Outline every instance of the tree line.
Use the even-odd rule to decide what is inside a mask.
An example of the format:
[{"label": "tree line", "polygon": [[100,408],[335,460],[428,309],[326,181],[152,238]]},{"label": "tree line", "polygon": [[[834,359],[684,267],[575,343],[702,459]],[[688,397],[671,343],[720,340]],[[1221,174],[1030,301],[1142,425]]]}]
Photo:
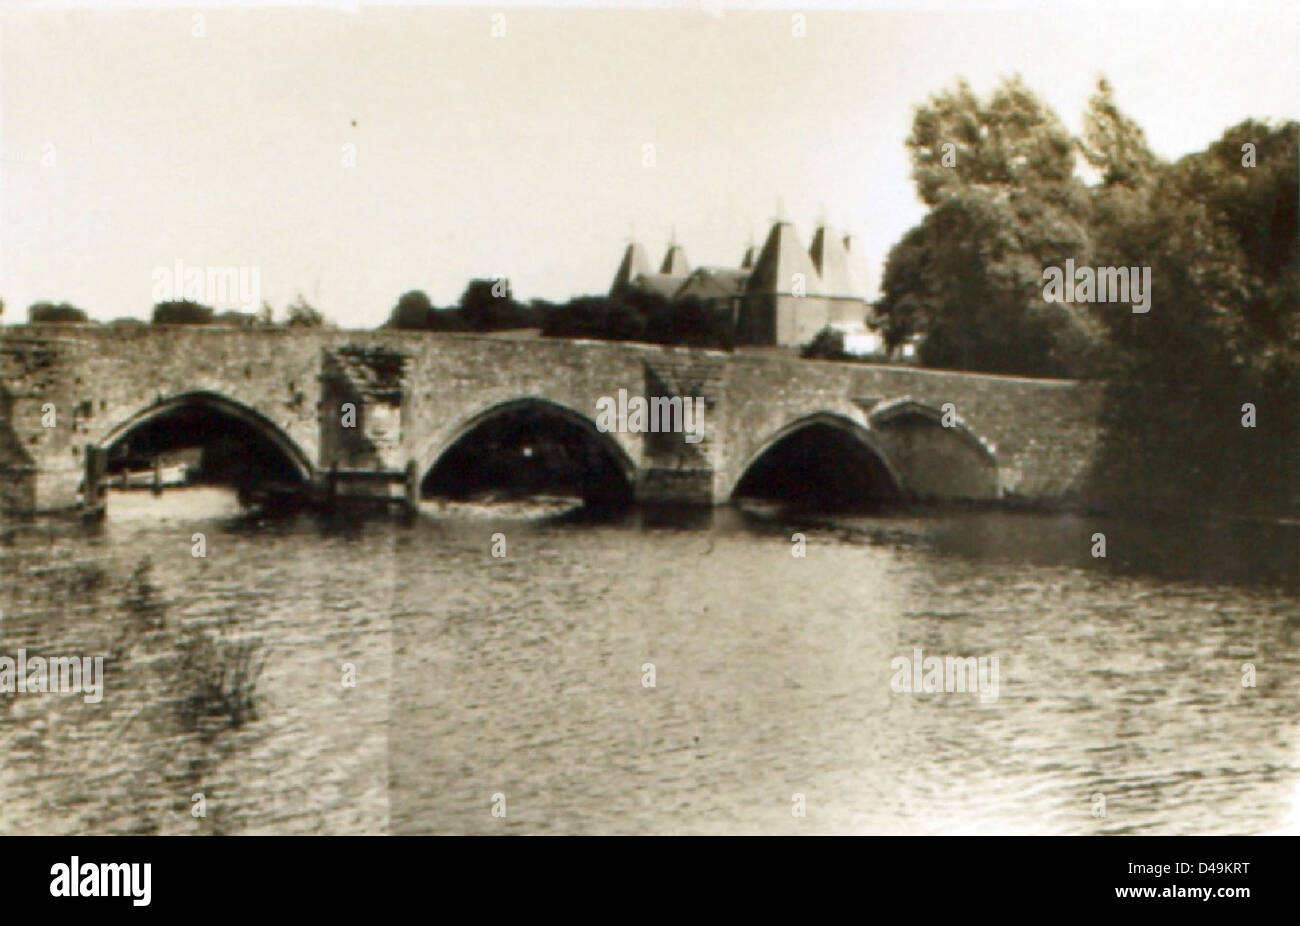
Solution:
[{"label": "tree line", "polygon": [[659,294],[632,287],[622,287],[607,295],[581,295],[559,303],[535,299],[525,304],[514,300],[508,280],[472,279],[455,306],[437,309],[423,291],[410,291],[400,297],[385,327],[406,330],[486,332],[515,329],[538,329],[540,336],[635,341],[728,349],[732,346],[733,333],[730,312],[705,301],[692,298],[674,302]]},{"label": "tree line", "polygon": [[[1018,78],[1011,78],[982,100],[964,83],[917,108],[908,142],[917,193],[930,210],[889,252],[876,314],[889,345],[917,335],[921,362],[929,366],[1009,374],[1098,378],[1105,383],[1103,446],[1090,493],[1185,508],[1187,501],[1239,511],[1300,511],[1300,222],[1297,209],[1300,124],[1247,120],[1230,127],[1204,150],[1167,163],[1153,153],[1140,126],[1118,108],[1111,86],[1102,78],[1089,102],[1078,139]],[[1069,261],[1078,266],[1139,269],[1150,274],[1150,306],[1134,313],[1128,305],[1045,299],[1045,269]],[[1089,185],[1076,174],[1076,155],[1096,177]]]},{"label": "tree line", "polygon": [[[515,300],[508,280],[471,279],[456,305],[437,308],[424,291],[412,290],[400,296],[383,328],[451,332],[487,332],[534,329],[546,337],[622,340],[728,349],[733,345],[731,312],[694,298],[673,302],[659,294],[627,286],[609,295],[581,295],[560,303],[536,299],[526,303]],[[190,300],[160,302],[153,307],[151,324],[193,324],[262,327],[274,325],[269,304],[256,314],[233,311],[218,313],[211,307]],[[90,323],[86,312],[67,303],[37,302],[28,309],[30,323]],[[328,324],[322,314],[300,296],[286,308],[284,326],[319,327]],[[140,326],[146,323],[132,318],[108,323],[119,326]]]},{"label": "tree line", "polygon": [[[286,308],[281,322],[275,322],[273,308],[264,301],[259,313],[246,313],[232,310],[218,313],[213,307],[191,300],[172,300],[155,303],[151,315],[151,324],[184,324],[221,325],[244,328],[285,326],[290,327],[324,327],[330,324],[322,313],[299,295]],[[28,307],[28,322],[38,324],[93,324],[83,309],[66,302],[37,301]],[[137,327],[147,324],[136,318],[120,318],[106,323],[111,327]],[[0,315],[4,304],[0,301]]]}]

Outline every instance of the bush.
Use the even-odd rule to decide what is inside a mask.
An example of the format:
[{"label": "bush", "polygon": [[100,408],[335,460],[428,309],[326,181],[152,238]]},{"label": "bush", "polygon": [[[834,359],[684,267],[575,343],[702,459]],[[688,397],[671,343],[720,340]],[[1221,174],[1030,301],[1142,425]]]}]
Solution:
[{"label": "bush", "polygon": [[28,307],[28,318],[30,323],[88,323],[88,317],[84,311],[66,302],[61,303],[37,302]]},{"label": "bush", "polygon": [[801,357],[808,359],[833,360],[842,360],[851,359],[844,349],[844,336],[842,332],[825,326],[814,337],[801,351]]},{"label": "bush", "polygon": [[325,319],[322,313],[306,301],[302,295],[298,294],[294,302],[287,307],[287,319],[286,324],[291,327],[324,327]]},{"label": "bush", "polygon": [[187,300],[173,300],[157,303],[154,307],[152,317],[152,323],[156,325],[171,324],[208,324],[213,321],[214,311],[211,307]]}]

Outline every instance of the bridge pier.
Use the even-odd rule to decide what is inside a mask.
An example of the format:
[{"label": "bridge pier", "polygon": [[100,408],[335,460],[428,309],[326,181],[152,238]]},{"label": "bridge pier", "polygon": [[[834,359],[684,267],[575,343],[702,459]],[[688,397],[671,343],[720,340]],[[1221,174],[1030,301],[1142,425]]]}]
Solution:
[{"label": "bridge pier", "polygon": [[84,469],[82,500],[81,506],[84,511],[91,514],[103,513],[105,489],[102,483],[106,471],[107,455],[105,451],[91,444],[86,444],[84,448]]},{"label": "bridge pier", "polygon": [[635,496],[638,503],[657,505],[694,505],[705,506],[724,503],[728,500],[714,497],[714,473],[711,468],[703,467],[682,468],[665,466],[649,466],[638,469]]},{"label": "bridge pier", "polygon": [[413,459],[409,459],[405,468],[405,502],[408,512],[418,512],[420,497],[420,476],[417,462]]}]

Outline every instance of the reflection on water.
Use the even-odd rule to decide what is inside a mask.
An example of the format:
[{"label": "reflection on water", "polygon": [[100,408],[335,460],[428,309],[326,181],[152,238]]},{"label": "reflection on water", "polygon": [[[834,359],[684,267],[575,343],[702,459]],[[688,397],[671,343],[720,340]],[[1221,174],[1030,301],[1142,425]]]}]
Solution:
[{"label": "reflection on water", "polygon": [[[119,516],[115,500],[99,528],[23,526],[0,549],[0,652],[113,653],[100,705],[61,695],[0,695],[0,832],[559,832],[1254,833],[1294,829],[1300,809],[1300,752],[1295,735],[1300,688],[1300,535],[1297,528],[976,512],[905,513],[806,520],[780,512],[633,510],[605,518],[586,511],[539,519],[441,510],[410,521],[308,518],[267,522],[191,510],[160,519]],[[176,709],[176,636],[188,630],[257,640],[264,655],[256,720],[203,735],[182,727]],[[990,704],[967,692],[905,694],[890,690],[891,659],[919,650],[941,656],[1000,657],[999,699]],[[147,554],[164,616],[158,628],[125,635],[133,610],[129,578]],[[1091,557],[1094,533],[1106,533],[1107,558]],[[207,558],[191,556],[193,533],[206,534]],[[805,557],[791,556],[793,532],[805,535]],[[493,556],[493,533],[505,535],[505,556]],[[192,814],[197,793],[205,794],[206,816]],[[791,815],[800,794],[807,817]],[[349,664],[357,685],[341,683]]]},{"label": "reflection on water", "polygon": [[233,491],[221,486],[193,486],[184,488],[174,488],[158,494],[149,491],[109,489],[104,493],[114,521],[133,520],[158,521],[233,518],[243,515],[246,511]]}]

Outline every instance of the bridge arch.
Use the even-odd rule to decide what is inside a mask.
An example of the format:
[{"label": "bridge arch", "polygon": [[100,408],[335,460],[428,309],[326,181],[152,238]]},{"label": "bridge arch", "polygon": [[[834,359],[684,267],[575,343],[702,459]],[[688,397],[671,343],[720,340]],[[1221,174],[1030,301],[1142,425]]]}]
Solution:
[{"label": "bridge arch", "polygon": [[433,437],[416,455],[422,496],[427,496],[446,483],[448,477],[465,476],[482,462],[468,450],[476,443],[490,442],[494,436],[527,443],[533,441],[560,446],[561,454],[569,456],[568,462],[596,477],[591,485],[574,485],[587,499],[630,501],[635,493],[637,465],[613,433],[601,431],[591,417],[560,401],[541,396],[522,396],[495,403],[472,413]]},{"label": "bridge arch", "polygon": [[738,469],[724,496],[731,501],[753,494],[797,500],[842,501],[850,497],[862,501],[902,497],[908,491],[902,473],[891,458],[888,448],[871,429],[848,415],[833,411],[816,411],[789,422],[767,437]]},{"label": "bridge arch", "polygon": [[873,429],[885,444],[908,484],[910,494],[916,497],[934,499],[969,499],[996,498],[1000,493],[999,469],[994,446],[974,432],[964,420],[954,414],[946,425],[943,410],[907,396],[880,404],[873,409],[868,417]]},{"label": "bridge arch", "polygon": [[158,426],[187,413],[197,413],[212,419],[235,423],[237,429],[260,440],[276,452],[286,471],[291,471],[303,482],[311,482],[316,472],[306,453],[273,421],[247,405],[219,393],[199,390],[185,392],[161,398],[116,424],[95,444],[98,449],[110,455],[131,438]]}]

